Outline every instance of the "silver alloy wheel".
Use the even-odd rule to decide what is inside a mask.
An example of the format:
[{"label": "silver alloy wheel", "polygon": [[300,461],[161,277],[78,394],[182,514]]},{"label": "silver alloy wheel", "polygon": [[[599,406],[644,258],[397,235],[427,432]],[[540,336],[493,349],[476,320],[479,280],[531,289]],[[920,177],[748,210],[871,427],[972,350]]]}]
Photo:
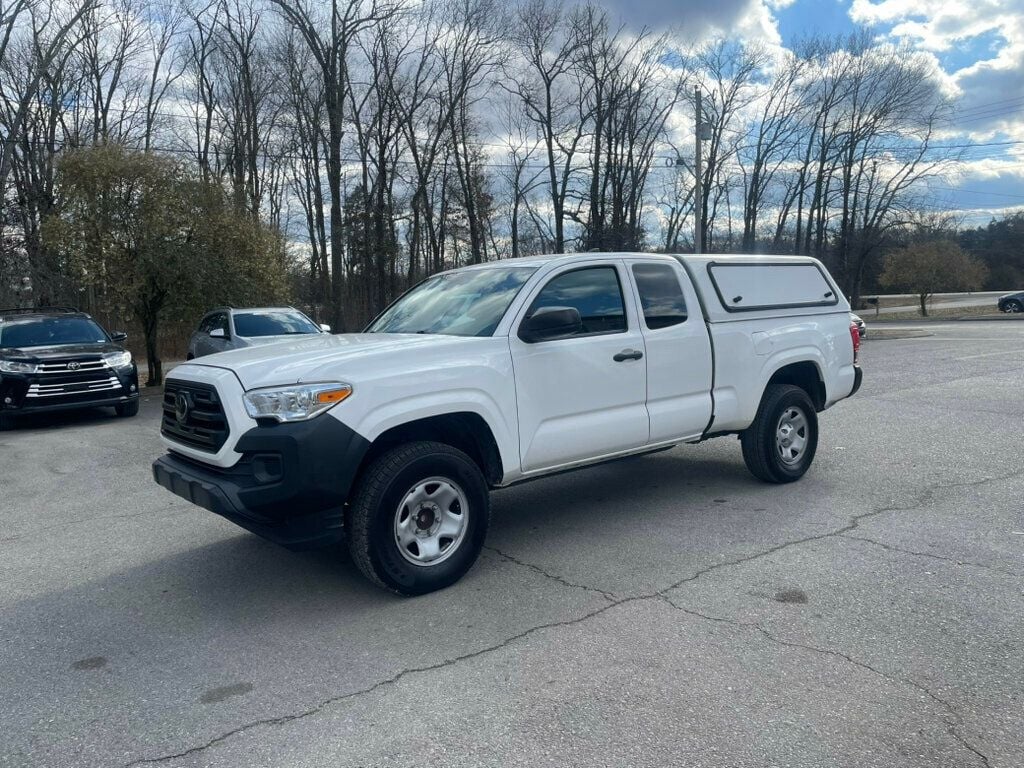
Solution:
[{"label": "silver alloy wheel", "polygon": [[1004,313],[1017,313],[1021,312],[1024,307],[1018,302],[1011,300],[1005,304]]},{"label": "silver alloy wheel", "polygon": [[777,426],[776,437],[776,447],[782,462],[788,465],[798,464],[802,458],[808,441],[808,422],[805,414],[799,407],[789,406],[782,412]]},{"label": "silver alloy wheel", "polygon": [[407,492],[396,510],[394,521],[394,533],[397,546],[403,557],[409,562],[418,566],[433,566],[445,561],[457,551],[466,534],[469,512],[467,497],[460,487],[450,479],[442,477],[431,477],[419,482]]}]

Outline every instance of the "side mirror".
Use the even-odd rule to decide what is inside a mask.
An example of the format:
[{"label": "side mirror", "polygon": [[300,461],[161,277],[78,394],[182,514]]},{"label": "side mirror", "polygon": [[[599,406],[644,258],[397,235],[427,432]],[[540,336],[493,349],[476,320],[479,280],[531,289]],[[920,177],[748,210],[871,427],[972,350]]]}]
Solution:
[{"label": "side mirror", "polygon": [[582,320],[578,310],[572,307],[545,307],[538,310],[520,326],[519,338],[527,343],[533,343],[568,338],[582,332],[583,328]]},{"label": "side mirror", "polygon": [[221,328],[216,328],[209,331],[209,336],[212,338],[222,339],[226,338],[226,332]]},{"label": "side mirror", "polygon": [[128,340],[128,333],[121,331],[116,331],[111,334],[111,338],[114,343],[122,343]]},{"label": "side mirror", "polygon": [[320,330],[325,333],[330,333],[332,329],[330,325],[326,324],[320,324]]}]

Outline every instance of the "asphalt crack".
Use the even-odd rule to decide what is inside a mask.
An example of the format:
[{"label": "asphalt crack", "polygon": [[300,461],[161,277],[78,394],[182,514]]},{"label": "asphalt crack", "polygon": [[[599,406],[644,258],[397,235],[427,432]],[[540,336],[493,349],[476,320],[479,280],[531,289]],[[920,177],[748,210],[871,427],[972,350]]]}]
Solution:
[{"label": "asphalt crack", "polygon": [[485,549],[514,564],[533,571],[550,580],[570,588],[581,590],[600,595],[605,599],[614,603],[617,599],[613,594],[597,588],[582,584],[573,583],[534,564],[526,562],[496,548],[491,546],[484,546]]},{"label": "asphalt crack", "polygon": [[[255,720],[225,732],[189,749],[152,758],[141,758],[125,764],[124,768],[165,763],[202,752],[254,728],[283,725],[319,714],[327,707],[373,693],[382,688],[394,685],[411,675],[436,671],[504,649],[523,639],[543,631],[578,625],[623,605],[650,600],[666,601],[676,609],[710,620],[743,625],[730,620],[713,618],[679,606],[667,597],[670,592],[720,569],[746,564],[793,547],[842,535],[856,529],[862,521],[885,514],[913,510],[923,505],[938,492],[958,488],[975,487],[1024,475],[1024,469],[999,476],[929,487],[912,503],[906,506],[890,506],[853,516],[846,525],[828,532],[784,542],[744,557],[712,564],[655,592],[618,598],[595,588],[568,582],[536,566],[489,547],[494,553],[563,585],[604,595],[609,603],[574,618],[536,625],[506,638],[500,642],[433,664],[403,669],[392,676],[364,688],[324,699],[311,708],[286,715]],[[812,651],[837,656],[882,676],[886,675],[839,652],[792,644]],[[950,712],[959,721],[963,721],[951,705],[913,681],[901,681],[919,689]],[[953,736],[988,765],[988,758],[965,740],[947,721]],[[757,629],[768,638],[785,645],[787,641],[780,641],[758,625]]]},{"label": "asphalt crack", "polygon": [[932,553],[911,550],[864,536],[856,536],[848,533],[843,534],[844,538],[863,542],[877,546],[885,550],[913,556],[937,560],[960,566],[969,566],[1019,578],[1024,574],[1010,570],[974,561],[942,556]]},{"label": "asphalt crack", "polygon": [[248,730],[262,726],[282,725],[315,715],[332,705],[370,694],[382,688],[394,685],[409,675],[440,670],[505,648],[520,640],[544,630],[572,626],[585,622],[615,607],[628,603],[649,599],[649,595],[624,598],[586,613],[576,618],[537,625],[509,637],[498,643],[433,664],[404,669],[392,676],[361,689],[325,699],[315,706],[303,711],[276,717],[259,719],[237,727],[215,737],[202,744],[183,751],[154,758],[139,759],[126,764],[125,768],[163,763],[182,758],[204,751]]},{"label": "asphalt crack", "polygon": [[951,703],[925,686],[913,680],[890,674],[841,651],[783,639],[773,634],[758,622],[746,622],[703,613],[679,604],[667,597],[661,600],[674,609],[702,620],[730,625],[739,628],[756,631],[769,641],[783,647],[810,652],[835,658],[855,666],[892,684],[906,686],[916,690],[941,707],[954,721],[944,717],[943,721],[947,727],[947,731],[958,743],[981,759],[985,766],[990,766],[989,758],[962,735],[957,728],[963,724],[963,718]]}]

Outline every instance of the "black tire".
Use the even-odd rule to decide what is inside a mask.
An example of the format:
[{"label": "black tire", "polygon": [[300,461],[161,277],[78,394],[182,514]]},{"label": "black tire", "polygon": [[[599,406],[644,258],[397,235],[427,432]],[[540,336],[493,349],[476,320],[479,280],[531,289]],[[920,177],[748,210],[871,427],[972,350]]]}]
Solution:
[{"label": "black tire", "polygon": [[127,418],[136,416],[139,411],[140,404],[138,399],[132,401],[116,405],[115,409],[117,417]]},{"label": "black tire", "polygon": [[9,414],[0,412],[0,432],[6,431],[14,428],[14,418]]},{"label": "black tire", "polygon": [[1024,311],[1024,304],[1016,300],[1008,300],[1004,305],[1003,311],[1007,313],[1019,313]]},{"label": "black tire", "polygon": [[[742,453],[747,467],[755,477],[770,483],[785,483],[797,481],[806,473],[814,459],[818,440],[818,427],[816,411],[813,402],[805,391],[797,386],[786,384],[771,384],[764,393],[754,421],[750,427],[741,434]],[[784,448],[778,442],[783,416],[787,416],[787,424],[794,423],[789,417],[796,412],[803,416],[804,431],[797,430],[792,433],[796,437],[786,437],[791,441],[801,437],[804,443],[802,449],[788,460],[783,458],[783,450],[791,451],[795,442]]]},{"label": "black tire", "polygon": [[[432,442],[413,442],[396,447],[381,455],[364,470],[346,514],[346,535],[352,559],[367,578],[381,586],[402,595],[421,595],[447,587],[459,580],[475,562],[482,548],[489,524],[489,495],[486,482],[477,464],[464,453],[448,445]],[[454,550],[440,549],[442,559],[433,564],[415,564],[408,559],[419,555],[418,547],[401,552],[396,526],[403,513],[411,524],[419,525],[408,505],[398,508],[419,486],[429,493],[429,483],[422,482],[432,478],[440,478],[463,492],[467,510],[457,501],[451,508],[466,516],[458,539],[448,541]],[[433,519],[433,513],[426,510],[427,520]]]}]

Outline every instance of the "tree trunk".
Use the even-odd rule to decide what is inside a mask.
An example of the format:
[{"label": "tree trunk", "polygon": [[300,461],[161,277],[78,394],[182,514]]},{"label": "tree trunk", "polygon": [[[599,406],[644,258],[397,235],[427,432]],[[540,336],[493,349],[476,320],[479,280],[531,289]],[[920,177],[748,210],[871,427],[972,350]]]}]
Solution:
[{"label": "tree trunk", "polygon": [[146,387],[159,386],[163,383],[162,362],[159,356],[158,345],[158,317],[156,313],[146,314],[142,319],[144,328],[145,344],[148,367],[148,377]]},{"label": "tree trunk", "polygon": [[342,256],[344,245],[344,228],[342,206],[342,170],[341,147],[344,132],[341,100],[333,87],[328,89],[327,102],[329,133],[328,183],[331,197],[330,221],[331,229],[330,237],[331,245],[331,324],[334,333],[347,331],[344,308],[344,269]]}]

